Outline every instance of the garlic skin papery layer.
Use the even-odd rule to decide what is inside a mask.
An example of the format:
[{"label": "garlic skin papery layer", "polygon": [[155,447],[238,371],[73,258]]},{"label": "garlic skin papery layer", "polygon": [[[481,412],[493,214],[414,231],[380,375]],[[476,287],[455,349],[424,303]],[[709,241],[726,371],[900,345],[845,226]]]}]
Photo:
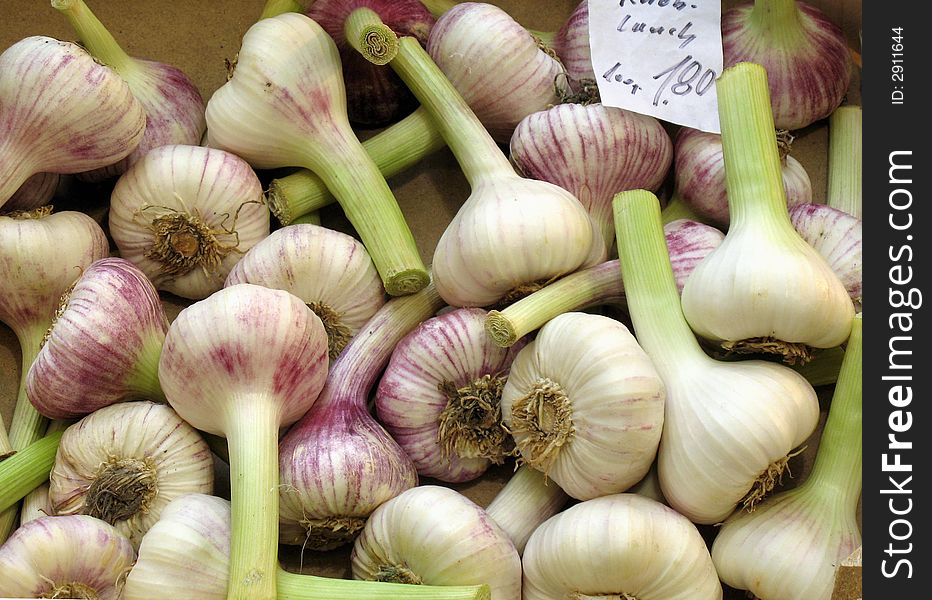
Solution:
[{"label": "garlic skin papery layer", "polygon": [[50,477],[49,501],[55,515],[88,514],[110,523],[137,547],[146,531],[158,520],[162,509],[174,498],[187,493],[212,493],[214,480],[213,463],[210,450],[197,431],[181,419],[170,406],[143,401],[118,404],[99,409],[68,428],[63,435]]},{"label": "garlic skin papery layer", "polygon": [[121,596],[119,588],[120,580],[133,565],[135,554],[131,542],[105,521],[84,515],[73,515],[64,517],[45,517],[31,521],[20,527],[0,549],[0,596],[16,598],[76,598],[98,600],[118,600]]},{"label": "garlic skin papery layer", "polygon": [[46,335],[42,347],[26,377],[27,395],[38,411],[51,418],[60,419],[80,417],[100,408],[130,398],[146,398],[158,401],[164,400],[158,381],[158,358],[169,324],[155,288],[142,272],[129,261],[119,258],[105,258],[92,263],[63,298],[56,318]]},{"label": "garlic skin papery layer", "polygon": [[195,146],[172,145],[159,147],[149,152],[119,179],[112,193],[109,217],[110,231],[122,257],[136,264],[152,281],[157,288],[185,298],[200,299],[221,288],[232,267],[250,248],[269,234],[269,212],[264,203],[261,184],[248,163],[233,154],[220,150]]},{"label": "garlic skin papery layer", "polygon": [[428,38],[427,51],[495,140],[507,144],[521,118],[560,102],[559,92],[566,86],[560,79],[563,68],[559,61],[541,48],[540,42],[501,8],[487,3],[464,2],[458,4],[443,14],[434,25]]},{"label": "garlic skin papery layer", "polygon": [[583,500],[623,491],[641,479],[647,472],[655,457],[664,420],[664,385],[650,359],[624,325],[607,317],[573,312],[557,316],[542,327],[537,337],[518,353],[502,393],[502,415],[506,426],[513,436],[522,461],[545,473],[571,496]]},{"label": "garlic skin papery layer", "polygon": [[29,177],[38,172],[75,173],[108,165],[128,155],[140,142],[146,126],[145,112],[124,81],[109,68],[98,63],[81,46],[42,36],[32,36],[19,41],[0,54],[0,120],[4,125],[0,140],[0,208]]},{"label": "garlic skin papery layer", "polygon": [[522,561],[524,571],[523,600],[722,600],[723,591],[705,543],[695,526],[675,511],[653,500],[632,494],[616,494],[586,501],[561,512],[541,525],[530,537]]},{"label": "garlic skin papery layer", "polygon": [[589,39],[588,10],[588,0],[582,0],[556,34],[553,44],[554,49],[564,66],[576,93],[582,92],[584,88],[597,94],[598,90],[593,72]]},{"label": "garlic skin papery layer", "polygon": [[353,577],[357,579],[415,584],[442,585],[469,585],[485,583],[491,590],[491,600],[521,600],[521,560],[512,542],[484,510],[462,495],[448,488],[426,485],[410,489],[382,505],[372,513],[363,531],[355,542],[351,557]]},{"label": "garlic skin papery layer", "polygon": [[277,230],[249,250],[236,264],[228,276],[225,286],[243,283],[250,283],[287,291],[300,298],[321,318],[328,336],[328,350],[331,361],[335,359],[350,340],[385,302],[385,295],[380,278],[364,246],[351,236],[311,224],[296,224]]},{"label": "garlic skin papery layer", "polygon": [[480,308],[454,310],[424,322],[397,344],[377,390],[375,404],[379,419],[412,460],[420,475],[450,482],[469,481],[479,476],[492,464],[501,464],[511,447],[510,440],[501,420],[501,394],[512,361],[523,343],[504,350],[494,344],[484,330],[486,312]]}]

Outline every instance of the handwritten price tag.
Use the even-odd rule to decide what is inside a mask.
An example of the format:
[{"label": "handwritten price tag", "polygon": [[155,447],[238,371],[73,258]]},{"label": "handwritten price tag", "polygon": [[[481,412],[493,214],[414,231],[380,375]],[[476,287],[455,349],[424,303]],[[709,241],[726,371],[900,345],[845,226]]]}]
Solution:
[{"label": "handwritten price tag", "polygon": [[720,133],[715,83],[723,68],[721,28],[721,0],[589,0],[589,30],[592,64],[603,104],[650,115],[671,122],[709,132]]}]

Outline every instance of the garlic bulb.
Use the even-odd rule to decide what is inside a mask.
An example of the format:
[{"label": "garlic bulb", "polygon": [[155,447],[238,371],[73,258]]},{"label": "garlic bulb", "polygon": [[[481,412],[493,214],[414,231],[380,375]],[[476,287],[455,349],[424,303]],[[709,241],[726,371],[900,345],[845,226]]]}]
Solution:
[{"label": "garlic bulb", "polygon": [[617,494],[594,499],[575,505],[545,522],[531,535],[522,560],[524,571],[523,600],[538,600],[615,598],[629,600],[721,600],[723,591],[705,543],[695,526],[677,512],[655,501],[633,494]]},{"label": "garlic bulb", "polygon": [[173,145],[153,149],[119,179],[112,193],[109,219],[110,231],[122,257],[136,264],[152,281],[157,288],[187,298],[200,299],[221,288],[228,273],[245,252],[269,234],[269,213],[263,202],[261,183],[247,163],[231,153],[205,147]]},{"label": "garlic bulb", "polygon": [[825,261],[793,228],[787,213],[776,144],[772,137],[773,123],[769,107],[766,74],[761,66],[743,62],[726,70],[717,82],[731,226],[722,244],[695,268],[682,291],[682,310],[692,329],[707,339],[721,342],[726,349],[741,352],[765,352],[780,355],[788,362],[806,361],[810,347],[825,348],[839,345],[847,338],[854,312],[848,293]]},{"label": "garlic bulb", "polygon": [[2,207],[3,212],[18,211],[29,211],[40,207],[49,203],[54,196],[62,176],[56,173],[40,172],[30,176]]},{"label": "garlic bulb", "polygon": [[279,229],[250,249],[236,264],[227,277],[226,286],[242,283],[250,283],[287,291],[302,299],[320,318],[327,333],[329,358],[334,361],[350,340],[385,302],[384,291],[378,274],[363,245],[348,235],[318,226],[300,224]]},{"label": "garlic bulb", "polygon": [[572,497],[583,500],[623,491],[641,479],[654,461],[663,423],[664,386],[650,360],[624,325],[607,317],[582,313],[564,313],[542,327],[537,337],[518,353],[502,393],[501,407],[504,423],[513,436],[522,461],[545,473]]},{"label": "garlic bulb", "polygon": [[[150,530],[143,539],[135,565],[126,578],[123,594],[124,600],[149,600],[156,589],[162,597],[188,598],[195,594],[199,600],[223,600],[227,598],[227,582],[229,562],[231,509],[229,502],[220,498],[198,494],[187,494],[178,498],[165,507],[161,518]],[[340,580],[289,573],[279,569],[277,576],[277,598],[281,600],[409,600],[489,600],[488,586],[413,586]]]},{"label": "garlic bulb", "polygon": [[511,350],[502,349],[491,342],[484,329],[486,311],[479,309],[457,309],[425,321],[396,345],[376,393],[375,404],[379,419],[411,459],[420,475],[451,482],[469,481],[479,476],[492,464],[501,464],[510,449],[510,441],[501,421],[501,393],[512,361],[521,344]]},{"label": "garlic bulb", "polygon": [[18,529],[0,549],[0,595],[15,598],[94,598],[100,600],[117,600],[120,596],[119,585],[122,577],[132,566],[135,556],[132,545],[126,538],[108,524],[91,516],[73,515],[65,517],[45,517],[31,521]]},{"label": "garlic bulb", "polygon": [[[698,217],[724,228],[728,227],[730,220],[726,187],[725,166],[721,135],[681,127],[675,141],[675,171],[677,195]],[[812,202],[813,194],[811,181],[804,167],[792,156],[786,155],[781,161],[781,172],[787,208],[791,208],[798,205]]]},{"label": "garlic bulb", "polygon": [[831,207],[849,214],[859,219],[862,219],[862,112],[860,106],[841,106],[832,113],[829,123],[828,185],[826,203]]},{"label": "garlic bulb", "polygon": [[559,102],[563,86],[558,76],[564,71],[560,62],[542,49],[539,41],[501,9],[491,4],[464,1],[442,15],[431,30],[426,50],[496,141],[507,143],[521,118]]},{"label": "garlic bulb", "polygon": [[719,531],[712,548],[712,558],[723,581],[731,586],[748,590],[761,600],[781,600],[785,598],[805,598],[809,600],[831,600],[837,565],[862,544],[856,515],[862,480],[862,425],[861,394],[862,358],[861,319],[859,314],[854,320],[842,367],[812,473],[801,486],[763,501],[753,513],[739,512],[728,519]]},{"label": "garlic bulb", "polygon": [[282,439],[279,446],[281,481],[281,513],[280,542],[314,550],[327,550],[351,542],[363,527],[368,516],[381,504],[417,484],[417,470],[405,452],[369,413],[367,404],[371,388],[389,360],[392,350],[405,335],[444,305],[432,284],[421,292],[389,301],[375,314],[334,363],[319,399],[307,413]]},{"label": "garlic bulb", "polygon": [[315,0],[307,9],[306,14],[323,28],[334,40],[340,52],[340,59],[346,89],[348,118],[351,122],[370,127],[384,125],[411,111],[417,105],[416,101],[404,85],[391,70],[382,68],[365,59],[347,43],[344,26],[350,13],[359,6],[364,6],[378,13],[383,21],[398,35],[414,36],[422,45],[426,44],[429,32],[436,20],[418,0]]},{"label": "garlic bulb", "polygon": [[790,210],[790,219],[794,227],[804,240],[810,244],[824,258],[850,295],[856,310],[860,311],[862,294],[862,227],[861,220],[830,206],[815,204],[803,204]]},{"label": "garlic bulb", "polygon": [[[412,235],[389,187],[351,129],[346,114],[346,102],[338,51],[333,41],[320,26],[306,16],[287,13],[258,21],[246,32],[232,77],[209,99],[206,115],[212,145],[233,152],[259,169],[302,165],[319,175],[341,204],[348,219],[359,234],[383,280],[387,292],[393,296],[414,293],[428,285],[429,276],[420,258]],[[250,115],[250,119],[242,119],[244,112]]]},{"label": "garlic bulb", "polygon": [[64,15],[77,33],[83,46],[99,61],[113,69],[127,84],[134,97],[138,100],[146,114],[146,130],[136,149],[129,156],[114,164],[78,176],[87,181],[98,181],[119,176],[154,147],[175,144],[198,145],[206,127],[204,118],[205,104],[193,82],[180,70],[170,65],[154,61],[133,58],[126,54],[113,37],[82,0],[52,0],[51,5]]},{"label": "garlic bulb", "polygon": [[662,233],[659,202],[646,190],[620,193],[614,201],[621,267],[629,313],[640,343],[652,360],[666,388],[663,431],[658,456],[658,469],[662,490],[671,507],[696,523],[718,523],[728,516],[739,502],[751,507],[774,487],[785,469],[790,452],[806,440],[818,423],[819,408],[816,394],[809,383],[792,369],[767,361],[718,362],[706,356],[683,317]]},{"label": "garlic bulb", "polygon": [[557,33],[554,40],[554,50],[565,68],[567,74],[577,93],[585,89],[594,91],[597,95],[598,91],[595,81],[596,77],[593,71],[589,38],[588,9],[588,0],[582,0],[577,6]]},{"label": "garlic bulb", "polygon": [[179,496],[164,506],[157,521],[153,523],[139,545],[136,563],[126,577],[123,592],[123,600],[149,600],[156,589],[161,596],[178,598],[193,597],[203,600],[225,600],[227,596],[231,526],[230,502],[221,498],[197,493],[190,493]]},{"label": "garlic bulb", "polygon": [[799,129],[828,116],[841,102],[849,86],[851,65],[848,48],[842,31],[814,6],[794,0],[756,0],[751,4],[743,4],[722,13],[722,34],[724,66],[728,68],[742,62],[758,63],[766,69],[772,105],[773,120],[777,128],[790,130]]},{"label": "garlic bulb", "polygon": [[599,104],[563,104],[527,116],[517,126],[510,142],[511,161],[524,176],[553,183],[572,193],[588,211],[600,234],[599,259],[586,264],[605,261],[612,246],[614,231],[611,203],[614,193],[632,189],[657,189],[662,184],[673,158],[673,144],[660,122],[652,117]]},{"label": "garlic bulb", "polygon": [[0,56],[0,118],[5,124],[0,143],[0,208],[16,192],[29,177],[38,172],[75,173],[107,165],[125,157],[139,144],[146,126],[145,113],[139,102],[134,98],[125,82],[110,69],[98,63],[78,45],[42,36],[33,36],[21,40],[4,51]]},{"label": "garlic bulb", "polygon": [[471,186],[472,192],[444,232],[435,250],[432,267],[434,282],[442,298],[452,306],[487,306],[506,298],[513,299],[560,275],[574,271],[588,257],[592,245],[593,229],[588,215],[575,197],[553,184],[518,177],[504,155],[462,98],[430,58],[414,40],[404,37],[399,42],[399,53],[390,63],[435,119]]},{"label": "garlic bulb", "polygon": [[212,493],[214,477],[212,458],[208,447],[196,430],[181,419],[169,406],[143,401],[116,404],[99,409],[68,428],[62,438],[50,478],[49,502],[55,515],[88,514],[111,524],[137,547],[146,531],[158,520],[161,512],[172,499],[187,493]]},{"label": "garlic bulb", "polygon": [[351,558],[353,578],[379,581],[436,585],[470,585],[484,583],[491,589],[491,600],[519,600],[521,596],[521,561],[511,541],[483,510],[465,497],[448,488],[426,485],[409,490],[382,505],[374,511],[354,546]]},{"label": "garlic bulb", "polygon": [[206,432],[226,436],[229,446],[232,511],[232,535],[229,583],[230,597],[274,599],[279,517],[278,430],[293,423],[312,406],[323,387],[328,368],[327,341],[322,322],[301,300],[286,292],[242,283],[223,289],[181,311],[169,328],[160,358],[159,379],[169,403],[185,421]]},{"label": "garlic bulb", "polygon": [[109,255],[106,235],[93,219],[82,213],[67,211],[51,214],[51,207],[43,207],[31,212],[0,217],[0,319],[12,329],[19,340],[22,352],[22,381],[9,432],[12,449],[20,449],[39,438],[45,428],[45,419],[35,409],[26,396],[26,376],[60,303],[60,299],[85,268],[95,261]]},{"label": "garlic bulb", "polygon": [[[505,347],[511,346],[516,340],[541,326],[557,315],[597,305],[612,304],[624,304],[624,288],[618,274],[619,262],[614,260],[572,273],[546,286],[500,311],[492,310],[486,318],[486,330],[496,344]],[[715,228],[688,220],[676,220],[664,226],[664,233],[678,290],[680,290],[696,265],[721,243],[724,235]]]},{"label": "garlic bulb", "polygon": [[66,293],[41,348],[26,377],[27,396],[39,412],[48,417],[58,419],[79,417],[128,398],[147,398],[163,402],[164,398],[158,382],[158,360],[168,323],[156,290],[142,272],[128,261],[120,258],[106,258],[94,262],[83,272],[70,291]]}]

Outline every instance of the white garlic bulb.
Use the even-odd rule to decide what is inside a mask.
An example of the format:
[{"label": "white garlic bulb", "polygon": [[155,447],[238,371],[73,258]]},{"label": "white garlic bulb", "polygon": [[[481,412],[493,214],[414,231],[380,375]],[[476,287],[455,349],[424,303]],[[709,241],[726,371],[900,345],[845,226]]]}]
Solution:
[{"label": "white garlic bulb", "polygon": [[172,499],[187,493],[212,493],[214,474],[210,450],[195,429],[182,420],[169,406],[144,401],[117,404],[99,409],[67,429],[62,438],[50,477],[49,501],[55,515],[87,514],[108,522],[137,546],[145,533],[159,518],[161,511]]},{"label": "white garlic bulb", "polygon": [[664,420],[664,385],[648,356],[623,324],[607,317],[582,313],[565,313],[548,322],[540,331],[537,338],[518,353],[502,393],[502,413],[505,424],[512,433],[523,461],[547,474],[571,496],[584,500],[626,490],[646,474],[655,457]]},{"label": "white garlic bulb", "polygon": [[109,220],[111,233],[122,257],[136,264],[153,282],[157,288],[187,298],[200,299],[221,288],[228,273],[245,252],[269,234],[269,212],[263,201],[261,184],[249,165],[234,154],[220,150],[195,146],[171,145],[152,149],[120,177],[112,193]]},{"label": "white garlic bulb", "polygon": [[523,600],[602,599],[637,600],[721,600],[723,592],[706,545],[695,526],[675,511],[655,501],[633,494],[617,494],[589,500],[571,507],[542,524],[530,537],[523,556],[524,582]]}]

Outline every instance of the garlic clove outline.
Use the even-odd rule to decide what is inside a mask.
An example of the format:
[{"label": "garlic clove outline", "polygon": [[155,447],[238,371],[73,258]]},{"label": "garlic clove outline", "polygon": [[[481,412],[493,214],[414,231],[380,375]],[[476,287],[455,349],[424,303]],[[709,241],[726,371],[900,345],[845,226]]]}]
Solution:
[{"label": "garlic clove outline", "polygon": [[146,398],[162,401],[164,397],[158,383],[158,358],[169,324],[156,290],[141,270],[122,258],[104,258],[91,264],[63,297],[55,318],[26,377],[27,396],[40,413],[54,419],[74,418],[89,414],[98,409],[131,398]]},{"label": "garlic clove outline", "polygon": [[0,208],[16,192],[29,177],[38,172],[75,173],[108,165],[128,155],[140,143],[146,127],[145,112],[126,84],[114,71],[98,63],[78,45],[43,36],[32,36],[19,41],[0,54],[0,102],[2,118],[7,125],[0,139],[0,199]]},{"label": "garlic clove outline", "polygon": [[241,283],[250,283],[287,291],[300,298],[321,318],[328,336],[328,353],[331,361],[337,358],[346,345],[385,302],[385,295],[379,275],[363,245],[350,236],[312,224],[296,224],[277,230],[251,248],[236,264],[227,276],[225,287]]},{"label": "garlic clove outline", "polygon": [[210,450],[197,431],[185,422],[167,405],[143,401],[121,403],[99,409],[68,428],[62,438],[50,477],[49,501],[54,515],[86,514],[104,520],[128,538],[136,549],[149,528],[159,519],[162,510],[175,498],[188,493],[212,493],[214,480],[213,462]]},{"label": "garlic clove outline", "polygon": [[9,597],[35,598],[39,597],[52,598],[72,597],[105,600],[117,600],[121,597],[119,587],[120,580],[133,565],[135,554],[130,541],[104,521],[85,515],[71,515],[63,517],[45,517],[31,521],[20,527],[0,549],[0,594]]},{"label": "garlic clove outline", "polygon": [[487,313],[483,309],[465,308],[451,311],[423,322],[396,345],[376,392],[375,405],[379,419],[412,460],[420,475],[450,482],[469,481],[481,475],[492,464],[502,464],[511,447],[509,438],[501,420],[501,394],[511,363],[523,344],[517,344],[509,350],[496,346],[485,333],[484,324]]},{"label": "garlic clove outline", "polygon": [[118,180],[112,192],[109,217],[110,231],[122,257],[136,264],[152,281],[156,288],[190,299],[202,299],[221,288],[227,275],[244,253],[269,234],[270,223],[269,212],[265,205],[259,180],[249,165],[234,154],[221,150],[196,146],[168,145],[151,150]]},{"label": "garlic clove outline", "polygon": [[665,387],[650,359],[624,325],[607,317],[571,311],[555,317],[542,327],[537,337],[517,354],[502,393],[501,406],[503,421],[513,437],[522,461],[548,476],[572,497],[584,500],[624,491],[646,474],[656,454],[664,421]]}]

